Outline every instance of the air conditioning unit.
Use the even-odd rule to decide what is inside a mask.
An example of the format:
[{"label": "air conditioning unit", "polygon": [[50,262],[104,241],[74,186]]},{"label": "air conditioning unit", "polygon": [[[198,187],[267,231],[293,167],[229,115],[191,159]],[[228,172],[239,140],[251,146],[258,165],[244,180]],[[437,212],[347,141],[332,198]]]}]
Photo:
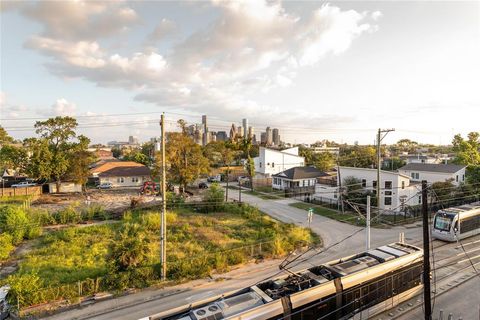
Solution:
[{"label": "air conditioning unit", "polygon": [[222,310],[216,303],[215,303],[194,310],[190,312],[190,317],[195,320],[219,320],[224,318]]}]

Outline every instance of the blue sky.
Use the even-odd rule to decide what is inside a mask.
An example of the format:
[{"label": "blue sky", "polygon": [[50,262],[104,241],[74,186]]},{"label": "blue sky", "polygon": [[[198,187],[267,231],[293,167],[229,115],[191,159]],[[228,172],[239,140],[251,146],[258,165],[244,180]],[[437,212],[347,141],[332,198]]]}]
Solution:
[{"label": "blue sky", "polygon": [[[207,114],[213,129],[227,129],[232,122],[248,117],[258,133],[268,125],[279,128],[283,139],[290,142],[309,142],[325,139],[347,142],[372,143],[377,128],[395,128],[386,141],[390,143],[405,137],[435,144],[450,142],[453,134],[479,130],[480,98],[478,87],[480,75],[480,2],[412,1],[350,1],[335,2],[225,1],[216,0],[194,2],[134,1],[97,1],[1,2],[1,124],[17,139],[34,134],[30,128],[35,120],[55,115],[78,115],[81,132],[91,137],[94,142],[127,139],[128,135],[135,135],[144,140],[159,134],[158,113],[165,111],[171,128],[179,117],[199,122],[201,114]],[[124,113],[138,113],[130,116],[110,116]]]}]

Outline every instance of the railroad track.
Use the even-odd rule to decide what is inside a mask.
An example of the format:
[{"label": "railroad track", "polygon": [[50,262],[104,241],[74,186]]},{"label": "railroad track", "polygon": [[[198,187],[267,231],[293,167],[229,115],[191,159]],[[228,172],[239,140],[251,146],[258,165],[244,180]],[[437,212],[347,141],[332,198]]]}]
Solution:
[{"label": "railroad track", "polygon": [[[479,271],[480,267],[480,235],[463,240],[463,247],[465,248],[466,254],[457,242],[450,243],[437,240],[433,241],[434,247],[433,251],[434,255],[438,256],[445,255],[439,259],[435,259],[434,269],[432,268],[434,276],[432,286],[433,284],[432,298],[434,299],[454,289],[463,283],[479,275],[473,270],[472,263]],[[423,299],[421,294],[407,301],[404,302],[392,309],[375,316],[373,320],[397,319],[418,308],[423,306]]]}]

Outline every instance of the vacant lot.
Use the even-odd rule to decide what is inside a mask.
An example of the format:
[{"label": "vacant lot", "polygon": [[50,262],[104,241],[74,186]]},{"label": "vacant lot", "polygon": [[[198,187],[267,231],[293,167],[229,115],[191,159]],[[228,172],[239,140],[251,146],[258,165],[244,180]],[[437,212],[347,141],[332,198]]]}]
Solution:
[{"label": "vacant lot", "polygon": [[[80,290],[84,296],[99,291],[148,286],[158,282],[160,213],[154,211],[138,210],[125,215],[121,221],[96,226],[74,227],[42,235],[33,249],[22,257],[19,270],[13,275],[3,281],[9,282],[23,307],[34,304],[64,298],[74,299]],[[275,257],[281,256],[296,248],[319,242],[320,240],[306,229],[279,222],[248,206],[226,205],[222,212],[210,213],[198,213],[191,209],[183,208],[169,213],[167,217],[168,247],[168,269],[167,274],[170,280],[189,279],[203,277],[214,271],[226,271],[231,266],[238,265],[252,259]],[[112,249],[116,244],[117,256],[124,258],[130,251],[141,247],[143,260],[137,259],[135,268],[130,268],[120,271],[113,269]],[[133,245],[120,249],[126,252],[118,254],[119,243],[126,240]],[[133,229],[141,233],[131,234],[132,239],[127,239]]]},{"label": "vacant lot", "polygon": [[312,207],[314,213],[322,216],[342,222],[347,223],[354,225],[365,226],[365,220],[360,218],[359,216],[351,213],[347,213],[343,214],[343,213],[314,204],[297,202],[299,203],[293,203],[289,205],[297,208],[307,210]]}]

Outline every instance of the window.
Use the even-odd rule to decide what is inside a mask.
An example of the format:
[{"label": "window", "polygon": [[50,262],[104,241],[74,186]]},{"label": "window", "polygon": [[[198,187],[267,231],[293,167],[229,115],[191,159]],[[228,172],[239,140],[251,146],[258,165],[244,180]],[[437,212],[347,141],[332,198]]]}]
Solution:
[{"label": "window", "polygon": [[385,189],[392,189],[392,181],[385,181]]},{"label": "window", "polygon": [[392,195],[392,191],[385,191],[385,195],[387,196],[391,196]]},{"label": "window", "polygon": [[421,204],[422,202],[422,198],[420,195],[418,198],[418,204]]},{"label": "window", "polygon": [[412,179],[418,180],[419,178],[419,173],[412,172],[411,175]]},{"label": "window", "polygon": [[366,187],[366,179],[362,179],[362,183],[361,181],[362,184],[362,187]]},{"label": "window", "polygon": [[118,177],[117,179],[117,183],[124,183],[124,177]]},{"label": "window", "polygon": [[463,173],[462,177],[462,181],[465,181],[465,175]]},{"label": "window", "polygon": [[377,187],[377,181],[374,180],[372,183],[372,187],[375,188]]},{"label": "window", "polygon": [[390,197],[385,197],[384,200],[384,204],[387,205],[391,205],[392,203],[392,198]]},{"label": "window", "polygon": [[259,162],[259,166],[261,169],[262,165],[262,162]]},{"label": "window", "polygon": [[405,181],[402,181],[401,184],[401,188],[404,189],[405,189]]},{"label": "window", "polygon": [[133,177],[132,176],[131,181],[135,183],[135,182],[139,182],[139,178],[137,177]]},{"label": "window", "polygon": [[272,162],[272,169],[275,165],[274,162]]},{"label": "window", "polygon": [[459,178],[457,174],[456,176],[456,182],[460,181],[459,180]]}]

